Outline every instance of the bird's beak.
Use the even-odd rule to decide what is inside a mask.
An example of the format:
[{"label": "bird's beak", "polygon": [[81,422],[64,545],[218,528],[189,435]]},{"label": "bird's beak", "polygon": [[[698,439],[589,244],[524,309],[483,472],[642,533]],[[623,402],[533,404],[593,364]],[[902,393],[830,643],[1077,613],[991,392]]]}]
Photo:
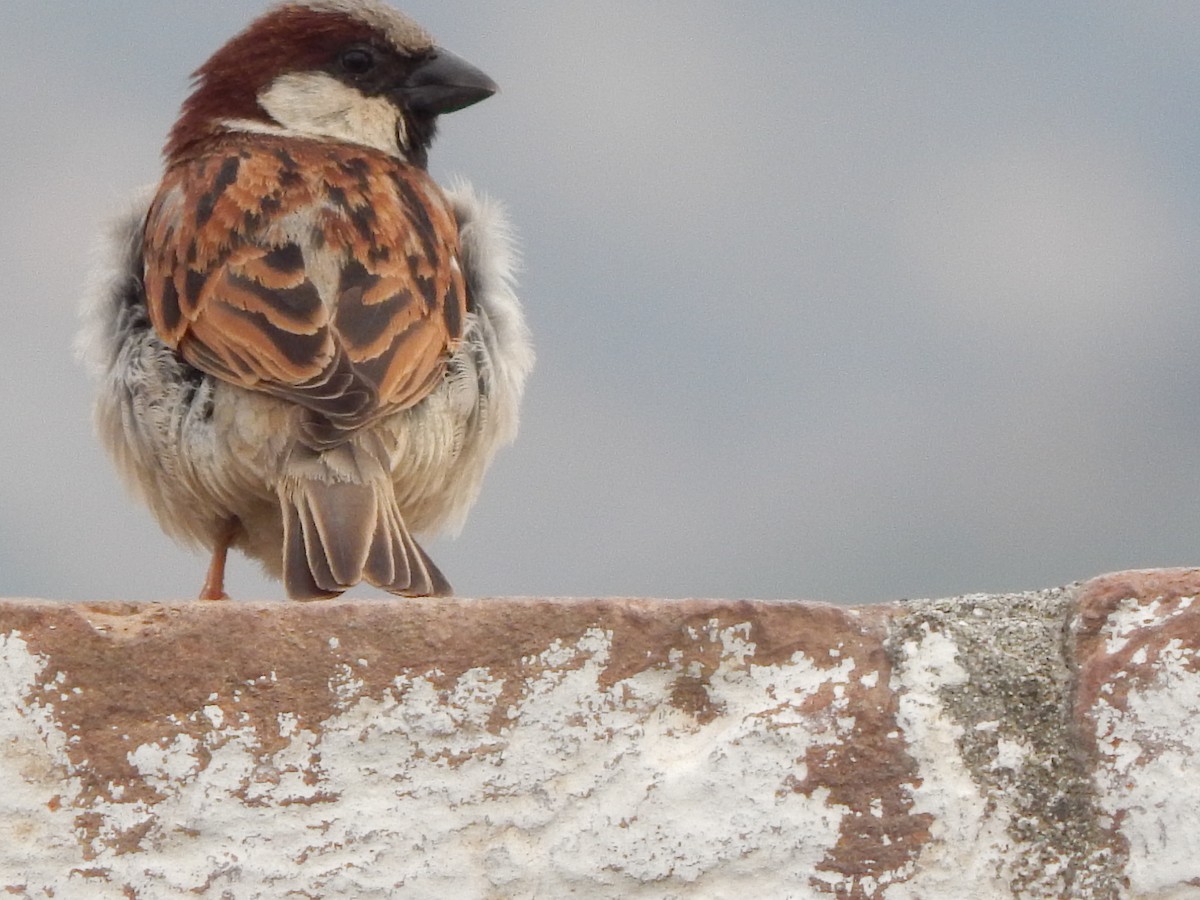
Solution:
[{"label": "bird's beak", "polygon": [[429,58],[424,61],[412,72],[397,92],[403,99],[407,107],[414,112],[435,115],[457,111],[487,98],[498,90],[497,84],[480,70],[459,57],[437,46]]}]

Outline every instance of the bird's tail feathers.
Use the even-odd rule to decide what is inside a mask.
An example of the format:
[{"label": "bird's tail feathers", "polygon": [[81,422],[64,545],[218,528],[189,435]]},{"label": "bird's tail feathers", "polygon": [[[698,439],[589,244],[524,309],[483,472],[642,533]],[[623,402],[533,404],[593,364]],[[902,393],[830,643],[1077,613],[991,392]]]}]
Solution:
[{"label": "bird's tail feathers", "polygon": [[321,452],[299,447],[279,495],[284,526],[283,579],[289,597],[301,600],[330,599],[363,580],[401,596],[447,596],[452,592],[449,583],[410,534],[397,506],[391,482],[378,460],[361,449],[344,444]]}]

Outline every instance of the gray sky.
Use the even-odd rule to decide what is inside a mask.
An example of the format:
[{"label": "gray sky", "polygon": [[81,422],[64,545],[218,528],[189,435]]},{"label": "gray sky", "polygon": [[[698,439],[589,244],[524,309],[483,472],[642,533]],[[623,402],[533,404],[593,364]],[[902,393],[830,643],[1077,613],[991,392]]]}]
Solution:
[{"label": "gray sky", "polygon": [[[497,98],[446,119],[430,167],[439,178],[459,173],[507,203],[525,248],[522,294],[539,352],[517,444],[499,456],[463,535],[426,543],[460,593],[790,597],[853,602],[1054,585],[1117,568],[1200,563],[1200,368],[1195,363],[1200,327],[1200,3],[909,3],[518,0],[464,4],[420,0],[402,7],[503,86]],[[0,419],[8,430],[0,488],[0,595],[79,599],[192,597],[200,588],[206,560],[175,547],[125,494],[90,431],[90,384],[70,351],[91,245],[109,210],[159,173],[159,150],[195,66],[263,7],[259,2],[131,0],[0,1],[0,232],[7,275],[6,327],[0,330]],[[236,598],[279,597],[282,591],[239,560],[228,585]]]}]

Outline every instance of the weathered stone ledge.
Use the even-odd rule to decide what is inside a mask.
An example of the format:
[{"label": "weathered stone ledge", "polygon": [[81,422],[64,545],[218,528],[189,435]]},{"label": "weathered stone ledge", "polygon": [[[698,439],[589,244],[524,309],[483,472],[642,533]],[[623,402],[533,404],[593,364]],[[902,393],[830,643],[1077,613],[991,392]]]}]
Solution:
[{"label": "weathered stone ledge", "polygon": [[80,604],[0,600],[0,891],[16,897],[705,898],[1175,898],[1200,895],[1200,569],[1120,573],[1063,589],[851,608],[790,602],[530,599],[287,603]]}]

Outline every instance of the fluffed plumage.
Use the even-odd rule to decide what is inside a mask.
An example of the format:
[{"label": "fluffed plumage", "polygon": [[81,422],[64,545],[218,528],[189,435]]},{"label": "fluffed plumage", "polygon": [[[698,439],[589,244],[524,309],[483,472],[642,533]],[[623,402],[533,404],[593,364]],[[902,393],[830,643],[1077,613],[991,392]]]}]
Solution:
[{"label": "fluffed plumage", "polygon": [[152,194],[142,196],[111,230],[98,283],[87,301],[81,344],[101,382],[95,410],[99,434],[126,479],[173,537],[211,549],[213,561],[202,596],[222,596],[224,553],[232,544],[258,560],[298,599],[333,597],[362,580],[401,595],[444,595],[451,587],[411,535],[462,522],[495,450],[515,436],[518,404],[533,355],[512,282],[514,251],[501,210],[464,184],[444,193],[423,168],[437,115],[477,101],[495,90],[486,76],[437,47],[414,23],[375,0],[310,0],[277,6],[206,62],[168,143],[166,173]]}]

